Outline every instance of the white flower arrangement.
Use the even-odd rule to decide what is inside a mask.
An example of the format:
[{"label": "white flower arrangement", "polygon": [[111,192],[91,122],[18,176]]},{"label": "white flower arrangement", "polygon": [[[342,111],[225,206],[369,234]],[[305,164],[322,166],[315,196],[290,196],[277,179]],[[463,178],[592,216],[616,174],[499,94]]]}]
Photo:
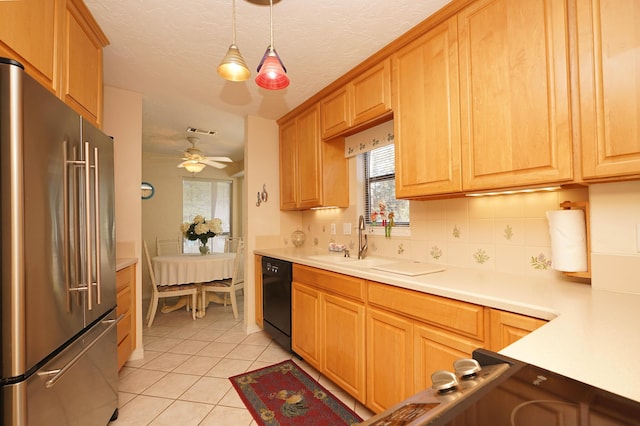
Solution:
[{"label": "white flower arrangement", "polygon": [[207,244],[208,239],[213,237],[223,232],[221,219],[215,218],[207,220],[201,215],[196,215],[192,222],[185,222],[180,227],[181,231],[185,238],[192,241],[199,240],[203,245]]}]

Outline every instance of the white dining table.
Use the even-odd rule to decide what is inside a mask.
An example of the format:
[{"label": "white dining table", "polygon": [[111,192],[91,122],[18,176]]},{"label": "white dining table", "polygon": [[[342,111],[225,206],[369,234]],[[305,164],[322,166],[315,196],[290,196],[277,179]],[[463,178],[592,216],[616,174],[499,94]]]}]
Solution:
[{"label": "white dining table", "polygon": [[[188,254],[177,254],[157,256],[152,258],[152,262],[157,286],[163,286],[189,284],[195,284],[232,278],[234,266],[235,253],[211,253],[205,255],[190,253]],[[186,302],[186,298],[181,298],[177,304],[169,306],[165,306],[160,310],[164,313],[170,312],[185,306]],[[198,317],[204,316],[204,310],[202,310]],[[214,296],[212,301],[220,303]]]}]

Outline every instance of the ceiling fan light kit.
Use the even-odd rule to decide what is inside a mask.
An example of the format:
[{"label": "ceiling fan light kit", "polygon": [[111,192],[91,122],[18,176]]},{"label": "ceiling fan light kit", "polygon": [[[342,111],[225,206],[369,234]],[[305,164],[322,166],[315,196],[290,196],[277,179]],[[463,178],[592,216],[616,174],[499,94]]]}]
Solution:
[{"label": "ceiling fan light kit", "polygon": [[[270,8],[270,44],[267,49],[257,68],[258,74],[255,79],[256,84],[260,87],[269,90],[280,90],[286,88],[291,83],[286,73],[286,69],[282,61],[275,50],[273,40],[273,0],[269,0],[267,3],[263,0],[247,0],[253,3],[258,4],[269,4]],[[217,70],[220,76],[229,81],[244,81],[249,78],[250,72],[236,45],[235,6],[235,0],[233,0],[233,42]]]},{"label": "ceiling fan light kit", "polygon": [[189,172],[194,173],[198,173],[201,171],[205,168],[205,164],[200,163],[196,162],[187,162],[187,163],[183,165],[182,164],[178,167],[183,167]]},{"label": "ceiling fan light kit", "polygon": [[189,172],[194,173],[198,173],[208,166],[214,167],[220,169],[227,167],[226,163],[233,161],[227,157],[212,157],[204,156],[201,150],[195,146],[199,139],[196,137],[189,137],[187,138],[191,146],[183,154],[182,160],[185,160],[176,167],[184,168]]}]

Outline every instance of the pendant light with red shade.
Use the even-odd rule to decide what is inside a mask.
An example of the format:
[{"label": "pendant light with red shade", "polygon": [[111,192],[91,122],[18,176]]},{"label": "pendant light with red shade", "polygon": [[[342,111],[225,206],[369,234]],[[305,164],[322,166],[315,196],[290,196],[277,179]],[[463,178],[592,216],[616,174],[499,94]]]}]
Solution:
[{"label": "pendant light with red shade", "polygon": [[258,74],[255,79],[255,81],[258,86],[268,90],[280,90],[285,88],[289,85],[290,81],[286,73],[286,69],[281,60],[274,47],[273,36],[273,0],[270,0],[270,43],[257,68]]}]

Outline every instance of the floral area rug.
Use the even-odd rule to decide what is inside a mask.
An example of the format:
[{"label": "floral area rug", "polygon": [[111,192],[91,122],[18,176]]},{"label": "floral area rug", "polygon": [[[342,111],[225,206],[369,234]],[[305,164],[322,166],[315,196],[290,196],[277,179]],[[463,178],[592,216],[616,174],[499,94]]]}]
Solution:
[{"label": "floral area rug", "polygon": [[357,425],[362,419],[291,361],[288,360],[271,366],[249,372],[229,378],[238,393],[258,424],[269,426],[300,425],[334,426],[343,425]]}]

